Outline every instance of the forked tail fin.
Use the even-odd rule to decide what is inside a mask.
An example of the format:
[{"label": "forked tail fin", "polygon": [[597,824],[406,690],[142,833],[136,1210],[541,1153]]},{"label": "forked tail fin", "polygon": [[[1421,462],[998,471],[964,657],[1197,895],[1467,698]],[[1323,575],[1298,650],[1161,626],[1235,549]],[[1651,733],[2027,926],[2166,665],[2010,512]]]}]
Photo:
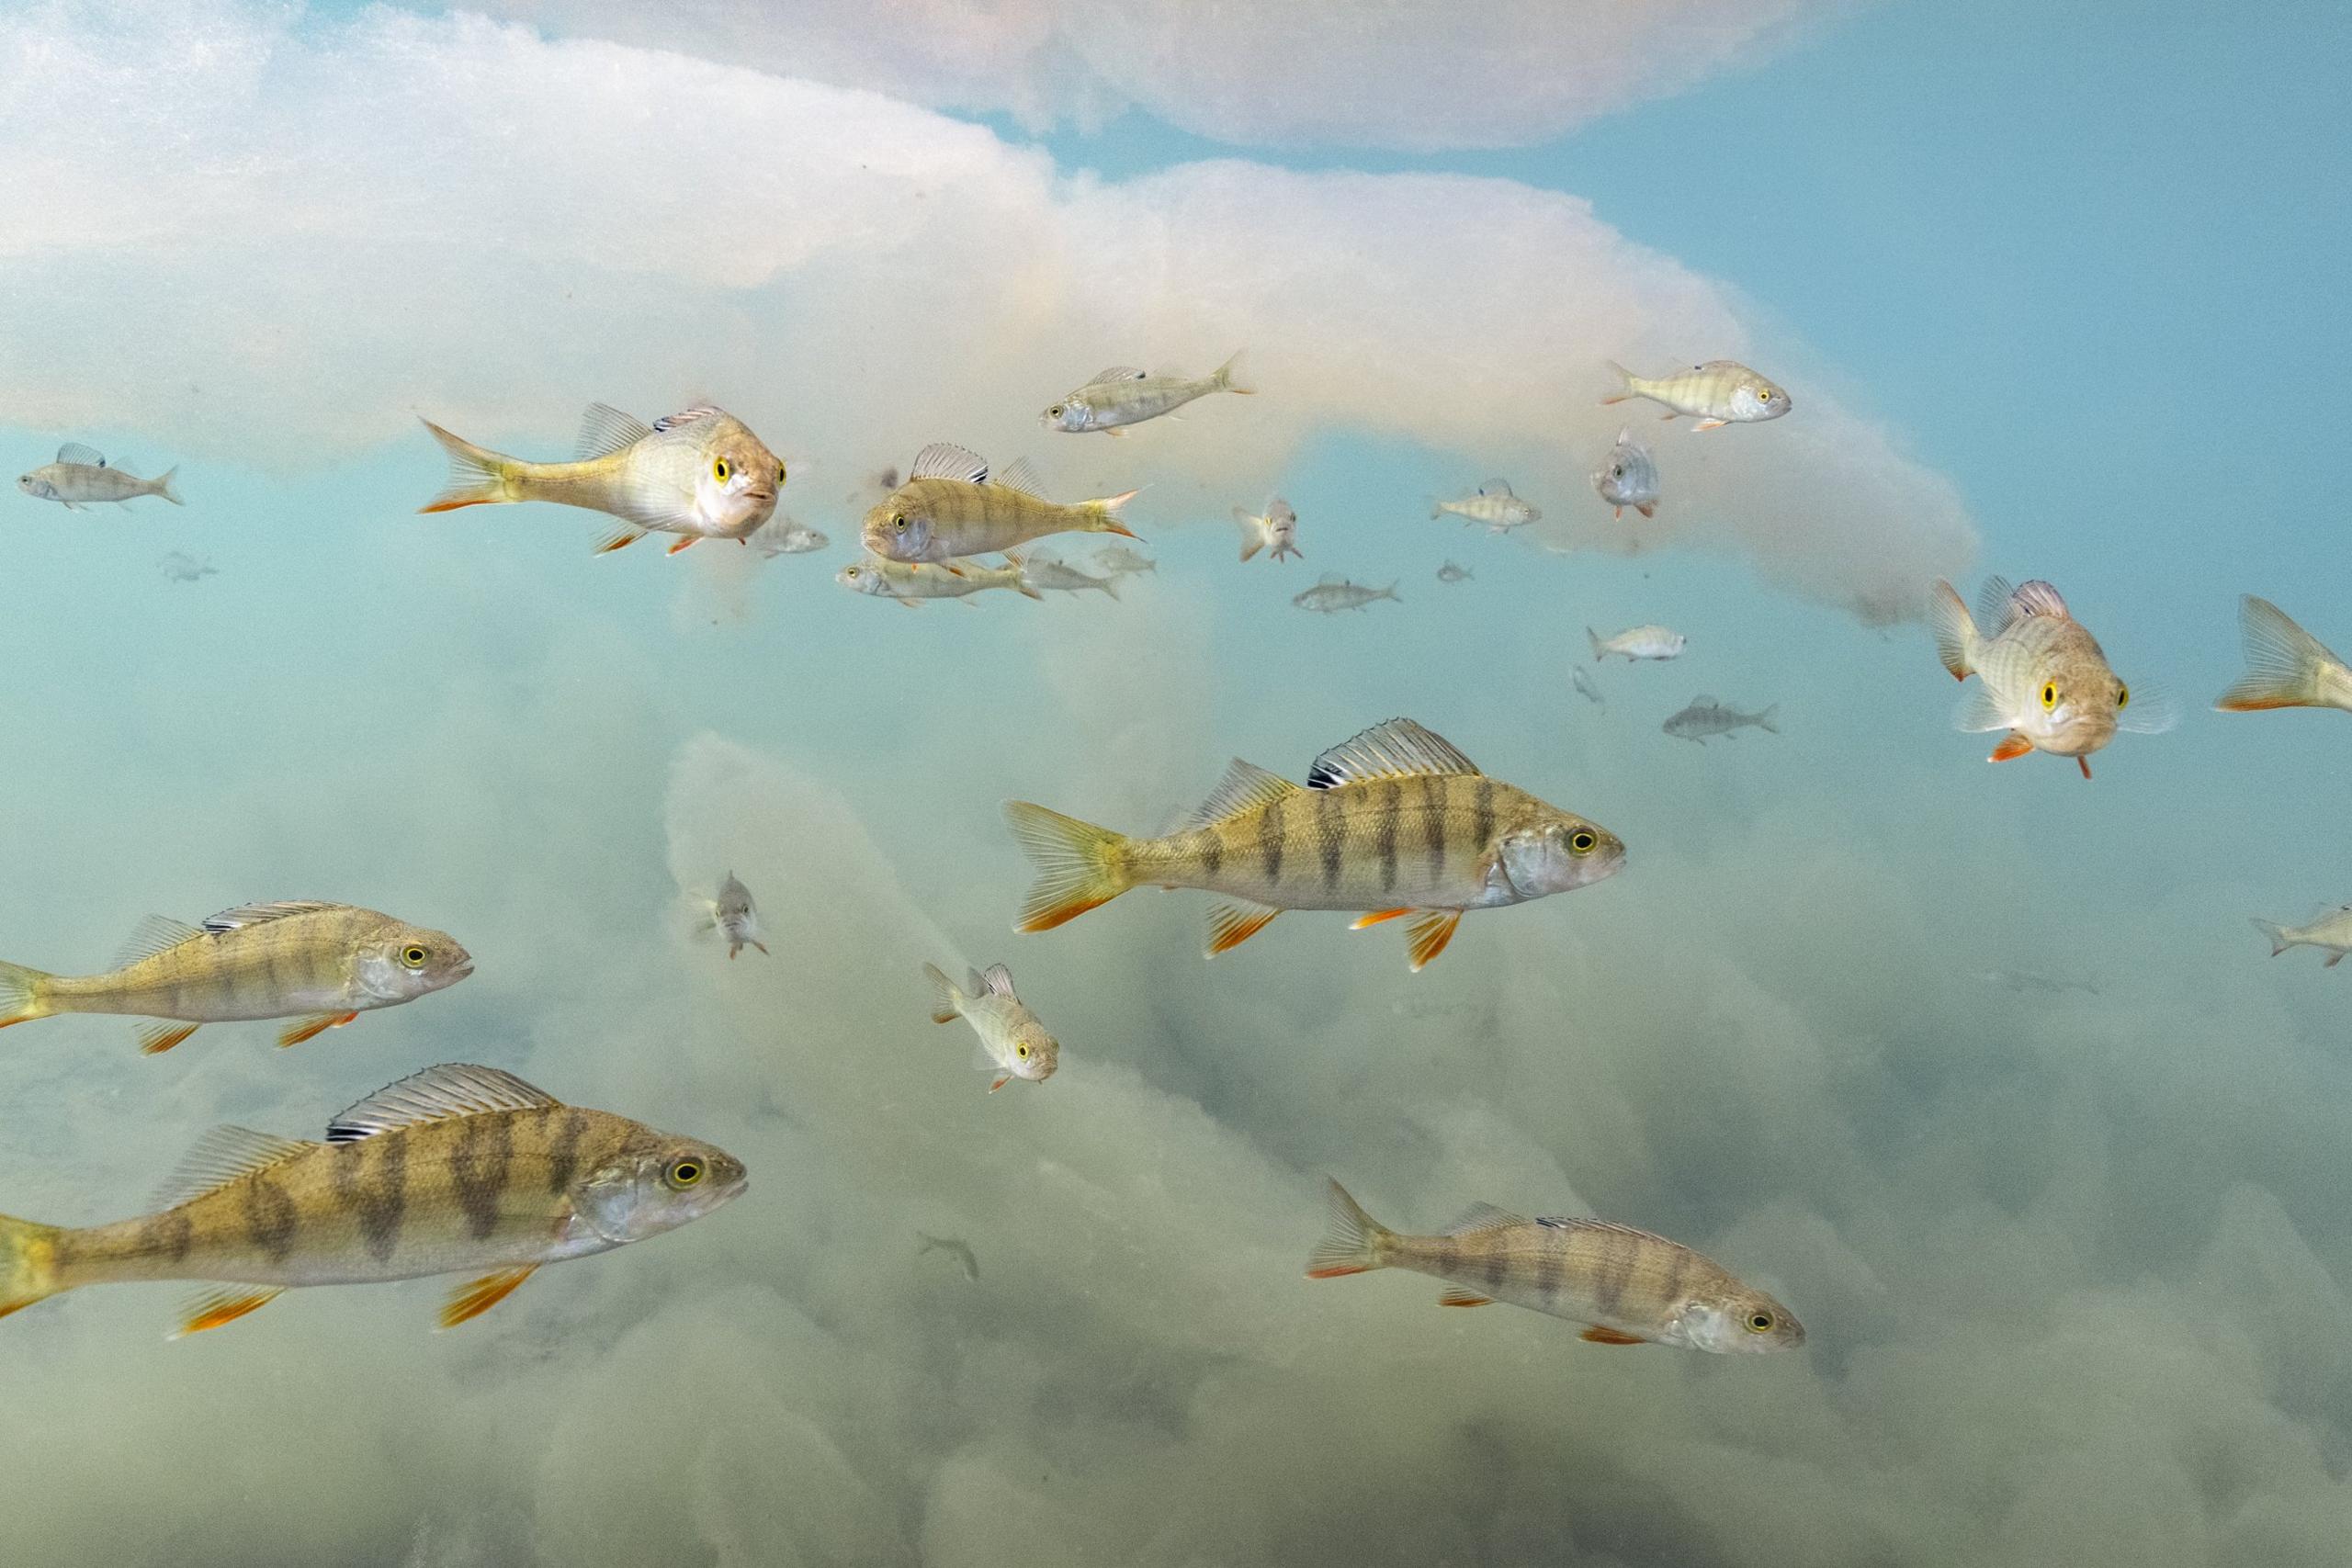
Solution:
[{"label": "forked tail fin", "polygon": [[1328,1179],[1328,1230],[1310,1256],[1306,1272],[1308,1278],[1330,1278],[1366,1271],[1386,1266],[1382,1249],[1394,1234],[1373,1219],[1337,1179]]},{"label": "forked tail fin", "polygon": [[1027,802],[1008,800],[1003,809],[1009,825],[1039,874],[1022,908],[1014,930],[1028,933],[1052,929],[1122,894],[1133,886],[1122,863],[1125,836]]},{"label": "forked tail fin", "polygon": [[61,1233],[60,1228],[0,1214],[0,1316],[6,1316],[62,1290],[55,1262],[55,1240]]},{"label": "forked tail fin", "polygon": [[2322,671],[2328,666],[2341,662],[2324,646],[2268,601],[2249,595],[2242,599],[2241,615],[2247,673],[2216,700],[2213,706],[2223,711],[2258,711],[2297,705],[2322,705]]},{"label": "forked tail fin", "polygon": [[2279,924],[2255,917],[2251,923],[2269,940],[2271,946],[2271,956],[2276,957],[2286,952],[2294,942]]},{"label": "forked tail fin", "polygon": [[183,498],[175,487],[176,467],[175,466],[151,481],[153,493],[175,505],[184,505]]},{"label": "forked tail fin", "polygon": [[1249,383],[1247,366],[1245,362],[1246,349],[1238,349],[1213,374],[1213,378],[1223,390],[1242,395],[1253,395],[1257,389]]},{"label": "forked tail fin", "polygon": [[53,977],[47,973],[0,960],[0,1028],[51,1014],[55,1010],[48,997],[48,983]]},{"label": "forked tail fin", "polygon": [[507,479],[514,459],[471,443],[428,421],[422,421],[450,457],[450,476],[444,489],[418,511],[426,513],[444,512],[471,505],[500,502],[512,499],[507,491]]}]

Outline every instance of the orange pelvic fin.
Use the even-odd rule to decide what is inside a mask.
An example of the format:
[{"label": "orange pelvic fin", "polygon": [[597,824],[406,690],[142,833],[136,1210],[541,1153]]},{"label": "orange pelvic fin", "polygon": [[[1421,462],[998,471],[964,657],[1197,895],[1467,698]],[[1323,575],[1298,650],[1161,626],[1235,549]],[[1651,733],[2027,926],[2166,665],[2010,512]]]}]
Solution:
[{"label": "orange pelvic fin", "polygon": [[154,1055],[167,1051],[184,1042],[195,1032],[200,1025],[158,1021],[140,1024],[134,1032],[142,1054]]},{"label": "orange pelvic fin", "polygon": [[1989,756],[1988,761],[2000,762],[2014,760],[2028,755],[2034,750],[2030,742],[2020,733],[2012,732],[1998,744]]},{"label": "orange pelvic fin", "polygon": [[439,1326],[446,1330],[484,1314],[515,1290],[536,1270],[537,1264],[492,1272],[461,1283],[453,1290],[439,1316]]},{"label": "orange pelvic fin", "polygon": [[1648,1343],[1640,1337],[1621,1333],[1615,1330],[1597,1325],[1585,1329],[1579,1337],[1586,1341],[1597,1344],[1617,1346],[1632,1346]]},{"label": "orange pelvic fin", "polygon": [[637,542],[642,536],[642,531],[625,527],[609,535],[598,543],[593,553],[607,553],[623,548]]},{"label": "orange pelvic fin", "polygon": [[700,541],[702,535],[688,535],[681,537],[679,541],[669,547],[665,552],[666,555],[673,556],[690,547]]},{"label": "orange pelvic fin", "polygon": [[1364,914],[1351,923],[1350,930],[1360,931],[1380,923],[1411,914],[1414,910],[1409,907],[1374,911]]},{"label": "orange pelvic fin", "polygon": [[993,1094],[1006,1086],[1012,1079],[1010,1075],[997,1077],[991,1083],[988,1092]]},{"label": "orange pelvic fin", "polygon": [[170,1337],[176,1338],[216,1328],[259,1309],[282,1293],[282,1288],[224,1287],[202,1292],[189,1303]]},{"label": "orange pelvic fin", "polygon": [[355,1010],[341,1013],[315,1015],[298,1021],[280,1033],[277,1043],[281,1047],[288,1047],[304,1043],[331,1028],[341,1027],[355,1021],[358,1015]]},{"label": "orange pelvic fin", "polygon": [[1459,1286],[1448,1290],[1441,1296],[1439,1305],[1450,1307],[1472,1307],[1493,1304],[1495,1299]]},{"label": "orange pelvic fin", "polygon": [[1462,917],[1461,909],[1424,911],[1413,923],[1408,931],[1408,953],[1411,971],[1419,972],[1442,953],[1449,943]]},{"label": "orange pelvic fin", "polygon": [[2083,779],[2089,780],[2092,776],[2092,772],[2087,761],[2087,756],[2078,755],[2076,759]]}]

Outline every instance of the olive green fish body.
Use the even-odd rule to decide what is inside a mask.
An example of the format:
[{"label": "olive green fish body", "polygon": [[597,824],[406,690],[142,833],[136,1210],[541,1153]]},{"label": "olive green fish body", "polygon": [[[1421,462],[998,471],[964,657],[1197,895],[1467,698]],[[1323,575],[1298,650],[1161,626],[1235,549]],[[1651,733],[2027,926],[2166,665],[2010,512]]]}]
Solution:
[{"label": "olive green fish body", "polygon": [[1135,536],[1114,514],[1136,491],[1065,505],[1044,499],[1025,461],[991,479],[985,462],[964,449],[936,443],[916,457],[909,479],[866,513],[862,531],[864,543],[874,555],[909,562],[943,562],[977,555],[1004,552],[1035,538],[1064,532],[1107,533]]}]

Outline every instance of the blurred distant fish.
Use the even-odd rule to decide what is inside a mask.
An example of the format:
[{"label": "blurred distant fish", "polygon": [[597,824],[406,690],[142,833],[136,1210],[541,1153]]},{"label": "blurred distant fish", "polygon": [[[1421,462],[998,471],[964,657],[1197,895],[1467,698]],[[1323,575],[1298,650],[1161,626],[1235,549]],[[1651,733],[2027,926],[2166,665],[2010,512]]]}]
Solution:
[{"label": "blurred distant fish", "polygon": [[1596,664],[1613,654],[1623,657],[1629,660],[1669,660],[1679,657],[1687,647],[1687,640],[1682,635],[1656,625],[1645,625],[1623,630],[1603,640],[1588,626],[1587,632]]},{"label": "blurred distant fish", "polygon": [[1436,574],[1438,581],[1452,584],[1472,580],[1475,574],[1468,569],[1458,565],[1449,559],[1442,564]]},{"label": "blurred distant fish", "polygon": [[1125,434],[1121,428],[1164,414],[1215,391],[1250,395],[1256,389],[1243,384],[1242,354],[1238,351],[1207,377],[1149,376],[1140,369],[1122,366],[1105,369],[1046,410],[1039,420],[1046,428],[1068,433],[1104,432],[1114,435]]},{"label": "blurred distant fish", "polygon": [[1654,379],[1637,377],[1612,360],[1609,367],[1623,379],[1623,390],[1601,400],[1606,405],[1638,397],[1657,401],[1670,411],[1662,417],[1669,421],[1684,413],[1700,417],[1695,430],[1707,431],[1733,423],[1757,423],[1780,418],[1792,408],[1789,394],[1764,376],[1733,360],[1717,360]]},{"label": "blurred distant fish", "polygon": [[1103,533],[1136,537],[1114,515],[1137,491],[1065,505],[1042,499],[1035,476],[1024,459],[991,479],[987,462],[967,450],[948,443],[934,443],[917,455],[909,479],[867,513],[861,534],[872,554],[898,560],[947,563],[961,558],[1006,550],[1037,537],[1062,532]]},{"label": "blurred distant fish", "polygon": [[963,1017],[972,1027],[980,1043],[975,1065],[994,1076],[989,1090],[992,1094],[1015,1077],[1035,1082],[1052,1077],[1057,1066],[1058,1043],[1015,993],[1010,972],[1001,963],[970,974],[967,988],[958,987],[936,965],[926,964],[923,971],[933,991],[933,1021],[943,1025]]},{"label": "blurred distant fish", "polygon": [[989,567],[977,560],[960,560],[950,564],[901,562],[870,555],[836,573],[836,582],[868,595],[894,600],[910,608],[919,607],[922,600],[964,598],[990,588],[1011,589],[1035,600],[1043,595],[1024,580],[1023,557],[1007,551],[1000,567]]},{"label": "blurred distant fish", "polygon": [[760,939],[761,929],[752,894],[729,871],[718,891],[716,897],[709,901],[707,929],[729,942],[728,958],[733,960],[747,944],[766,954],[770,952]]},{"label": "blurred distant fish", "polygon": [[452,1273],[473,1275],[452,1290],[438,1321],[448,1328],[489,1311],[543,1265],[610,1250],[675,1228],[712,1212],[745,1190],[744,1167],[723,1150],[610,1113],[565,1104],[502,1069],[448,1063],[413,1075],[353,1105],[328,1124],[324,1141],[287,1139],[237,1126],[219,1126],[198,1142],[166,1188],[158,1213],[100,1225],[62,1228],[0,1215],[0,1316],[69,1289],[108,1282],[185,1280],[215,1284],[187,1303],[173,1337],[214,1329],[264,1306],[288,1288],[379,1282]]},{"label": "blurred distant fish", "polygon": [[175,551],[165,554],[161,562],[163,573],[170,581],[187,582],[198,581],[206,576],[217,574],[217,569],[207,559]]},{"label": "blurred distant fish", "polygon": [[2075,992],[2094,996],[2101,994],[2098,986],[2078,979],[2048,976],[2024,972],[1999,970],[1982,971],[1979,977],[1992,984],[2002,986],[2014,990],[2055,995]]},{"label": "blurred distant fish", "polygon": [[1703,744],[1706,739],[1717,736],[1731,739],[1738,728],[1752,726],[1778,735],[1776,704],[1752,715],[1723,704],[1709,694],[1695,695],[1690,705],[1663,722],[1661,728],[1668,735]]},{"label": "blurred distant fish", "polygon": [[2328,910],[2309,924],[2300,927],[2289,927],[2257,918],[2251,922],[2270,940],[2274,958],[2294,946],[2308,945],[2329,952],[2323,966],[2333,967],[2352,949],[2352,905],[2343,905]]},{"label": "blurred distant fish", "polygon": [[786,517],[775,516],[751,536],[751,544],[762,556],[771,558],[790,554],[813,552],[826,547],[831,541],[824,533]]},{"label": "blurred distant fish", "polygon": [[1596,705],[1605,706],[1605,700],[1590,676],[1580,667],[1572,667],[1571,680],[1574,689]]},{"label": "blurred distant fish", "polygon": [[1115,601],[1118,597],[1115,581],[1113,577],[1095,577],[1069,565],[1051,554],[1032,552],[1021,568],[1024,581],[1034,589],[1075,593],[1088,590],[1097,590]]},{"label": "blurred distant fish", "polygon": [[2002,762],[2038,750],[2075,759],[2085,779],[2092,777],[2087,756],[2106,746],[2119,730],[2155,734],[2174,722],[2170,705],[2146,697],[2134,706],[2131,691],[2110,668],[2096,638],[2074,618],[2054,586],[2036,580],[2015,588],[1996,576],[1987,581],[1980,598],[1980,615],[1995,630],[1984,635],[1955,590],[1942,579],[1936,582],[1928,611],[1939,658],[1955,680],[1979,675],[1979,685],[1962,700],[1953,723],[1962,731],[2009,730],[1988,760]]},{"label": "blurred distant fish", "polygon": [[1345,610],[1361,610],[1368,604],[1383,599],[1400,602],[1396,591],[1398,584],[1393,581],[1385,588],[1376,590],[1334,575],[1327,575],[1315,585],[1295,596],[1292,601],[1295,606],[1329,615]]},{"label": "blurred distant fish", "polygon": [[2245,712],[2293,706],[2332,707],[2352,712],[2352,669],[2267,600],[2249,595],[2241,599],[2241,619],[2248,673],[2216,700],[2214,706],[2222,711]]},{"label": "blurred distant fish", "polygon": [[605,404],[591,404],[585,413],[574,461],[548,463],[526,461],[478,446],[427,421],[423,422],[451,458],[448,486],[419,511],[429,514],[473,505],[538,501],[606,513],[627,525],[598,543],[598,553],[622,548],[653,531],[682,536],[667,553],[675,554],[709,536],[744,541],[770,520],[786,476],[783,462],[735,417],[711,406],[696,406],[648,424]]},{"label": "blurred distant fish", "polygon": [[981,1274],[975,1253],[968,1244],[959,1238],[933,1236],[919,1231],[917,1235],[921,1243],[918,1252],[919,1257],[936,1250],[944,1252],[955,1258],[967,1280],[977,1282]]},{"label": "blurred distant fish", "polygon": [[1296,545],[1297,517],[1290,504],[1279,495],[1271,499],[1263,514],[1252,514],[1238,506],[1232,509],[1232,516],[1242,531],[1240,560],[1249,561],[1261,549],[1271,547],[1271,559],[1278,560],[1287,556],[1304,558]]},{"label": "blurred distant fish", "polygon": [[1507,533],[1512,528],[1540,520],[1542,513],[1537,508],[1516,496],[1508,481],[1498,478],[1487,480],[1474,495],[1456,500],[1433,502],[1430,515],[1433,520],[1449,513],[1463,517],[1466,523],[1485,523],[1492,533]]},{"label": "blurred distant fish", "polygon": [[1645,518],[1653,517],[1659,492],[1659,481],[1654,459],[1647,447],[1634,439],[1630,425],[1622,428],[1611,452],[1590,479],[1603,500],[1613,506],[1618,518],[1629,505]]},{"label": "blurred distant fish", "polygon": [[1125,545],[1109,545],[1096,551],[1092,558],[1096,565],[1115,577],[1150,572],[1156,574],[1157,562]]},{"label": "blurred distant fish", "polygon": [[1335,1179],[1329,1184],[1329,1225],[1306,1269],[1309,1279],[1333,1278],[1385,1268],[1409,1269],[1450,1282],[1439,1304],[1469,1308],[1501,1301],[1589,1325],[1579,1337],[1602,1345],[1657,1344],[1717,1353],[1791,1350],[1804,1342],[1804,1328],[1779,1302],[1690,1248],[1647,1232],[1603,1221],[1577,1217],[1526,1218],[1487,1204],[1476,1204],[1445,1232],[1431,1235],[1400,1235],[1375,1222]]},{"label": "blurred distant fish", "polygon": [[65,976],[0,962],[0,1027],[67,1012],[117,1014],[175,1021],[142,1024],[136,1032],[143,1051],[153,1055],[176,1046],[206,1022],[294,1018],[300,1021],[281,1033],[277,1043],[288,1047],[354,1021],[360,1011],[401,1004],[460,981],[473,972],[471,957],[450,936],[368,909],[311,900],[246,905],[218,913],[197,928],[159,916],[149,916],[126,945],[114,970],[92,976]]},{"label": "blurred distant fish", "polygon": [[177,505],[185,503],[174,485],[175,467],[153,479],[144,479],[116,467],[109,467],[104,457],[90,447],[77,443],[62,446],[54,461],[19,477],[19,489],[35,498],[62,502],[69,511],[101,502],[121,504],[135,497],[153,495]]},{"label": "blurred distant fish", "polygon": [[1417,972],[1445,948],[1465,910],[1510,906],[1589,885],[1613,874],[1623,864],[1624,846],[1603,828],[1483,773],[1450,743],[1410,719],[1393,719],[1326,751],[1312,764],[1306,787],[1238,759],[1186,828],[1159,838],[1130,837],[1020,800],[1006,803],[1006,819],[1040,874],[1015,926],[1022,932],[1050,930],[1136,886],[1195,887],[1224,896],[1211,910],[1209,955],[1238,946],[1284,909],[1364,910],[1352,930],[1410,915],[1408,954]]}]

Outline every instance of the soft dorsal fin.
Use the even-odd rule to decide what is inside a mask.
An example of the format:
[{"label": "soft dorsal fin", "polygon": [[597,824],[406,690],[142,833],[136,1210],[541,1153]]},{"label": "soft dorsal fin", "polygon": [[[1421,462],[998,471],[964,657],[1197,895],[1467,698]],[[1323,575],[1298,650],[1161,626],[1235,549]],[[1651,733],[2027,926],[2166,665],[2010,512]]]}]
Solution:
[{"label": "soft dorsal fin", "polygon": [[1456,1238],[1514,1226],[1523,1226],[1530,1223],[1526,1217],[1488,1203],[1479,1202],[1471,1205],[1440,1234]]},{"label": "soft dorsal fin", "polygon": [[576,448],[576,458],[583,461],[604,457],[628,447],[653,434],[652,428],[636,417],[602,403],[591,403],[584,412]]},{"label": "soft dorsal fin", "polygon": [[1013,982],[1007,966],[999,962],[976,974],[976,979],[986,993],[1009,999],[1016,999]]},{"label": "soft dorsal fin", "polygon": [[1480,487],[1480,493],[1491,497],[1513,497],[1514,493],[1510,483],[1503,479],[1496,478],[1485,481]]},{"label": "soft dorsal fin", "polygon": [[1098,373],[1088,381],[1087,386],[1099,386],[1108,383],[1129,380],[1138,380],[1146,378],[1146,373],[1143,369],[1124,366],[1114,366]]},{"label": "soft dorsal fin", "polygon": [[79,443],[68,443],[60,447],[55,460],[62,464],[96,467],[106,467],[106,460],[96,450]]},{"label": "soft dorsal fin", "polygon": [[657,419],[651,427],[654,432],[668,432],[708,420],[727,417],[724,411],[713,405],[699,404]]},{"label": "soft dorsal fin", "polygon": [[386,1087],[345,1110],[328,1123],[327,1142],[348,1143],[413,1124],[482,1113],[553,1107],[562,1102],[510,1073],[493,1067],[451,1063],[430,1067]]},{"label": "soft dorsal fin", "polygon": [[1261,807],[1298,791],[1299,785],[1278,774],[1238,758],[1232,761],[1220,783],[1191,818],[1192,826],[1200,827],[1221,821],[1245,811]]},{"label": "soft dorsal fin", "polygon": [[946,478],[972,483],[986,482],[989,473],[988,463],[977,455],[955,444],[941,442],[928,445],[918,453],[909,471],[909,479]]},{"label": "soft dorsal fin", "polygon": [[202,924],[205,931],[216,934],[329,908],[333,906],[322,901],[305,900],[289,900],[251,904],[223,910],[207,919]]},{"label": "soft dorsal fin", "polygon": [[145,917],[115,954],[114,967],[124,967],[204,934],[196,927],[168,917],[151,914]]},{"label": "soft dorsal fin", "polygon": [[1396,718],[1368,729],[1320,755],[1309,770],[1307,788],[1328,789],[1371,779],[1436,775],[1477,775],[1480,770],[1448,741],[1411,719]]},{"label": "soft dorsal fin", "polygon": [[314,1142],[284,1138],[235,1124],[222,1124],[210,1129],[197,1141],[173,1173],[157,1190],[153,1205],[159,1210],[175,1207],[258,1170],[322,1145]]},{"label": "soft dorsal fin", "polygon": [[1702,694],[1693,696],[1689,705],[1692,707],[1712,708],[1721,705],[1718,699],[1712,695]]},{"label": "soft dorsal fin", "polygon": [[2059,592],[2047,581],[2034,580],[2019,585],[2011,595],[2009,603],[2014,607],[2014,617],[2040,616],[2061,619],[2070,619],[2070,613]]},{"label": "soft dorsal fin", "polygon": [[1043,500],[1041,483],[1027,459],[1023,458],[1016,461],[995,476],[991,482],[994,487],[1012,491]]}]

